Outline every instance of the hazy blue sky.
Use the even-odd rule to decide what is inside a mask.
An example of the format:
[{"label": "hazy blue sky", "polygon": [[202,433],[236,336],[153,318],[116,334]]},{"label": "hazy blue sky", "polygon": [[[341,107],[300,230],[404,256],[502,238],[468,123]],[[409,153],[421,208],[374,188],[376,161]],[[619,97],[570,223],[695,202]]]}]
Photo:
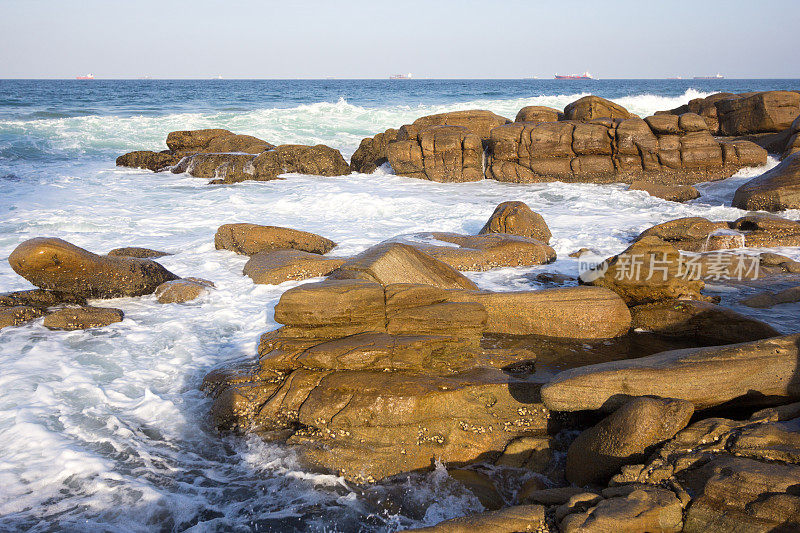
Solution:
[{"label": "hazy blue sky", "polygon": [[800,37],[800,0],[548,1],[399,0],[391,2],[376,0],[305,1],[205,0],[0,0],[0,78],[69,78],[92,71],[98,78],[181,77],[202,78],[219,75],[229,78],[383,78],[395,72],[412,72],[416,77],[467,78],[512,78],[589,71],[602,78],[686,76],[722,73],[728,77],[800,77],[797,48]]}]

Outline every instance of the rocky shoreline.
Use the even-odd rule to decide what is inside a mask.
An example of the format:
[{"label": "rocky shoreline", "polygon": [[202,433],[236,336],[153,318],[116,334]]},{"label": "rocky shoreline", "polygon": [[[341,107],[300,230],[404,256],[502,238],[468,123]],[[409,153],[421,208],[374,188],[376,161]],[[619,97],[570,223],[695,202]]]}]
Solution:
[{"label": "rocky shoreline", "polygon": [[[401,483],[406,474],[428,470],[438,460],[478,498],[487,512],[425,528],[432,531],[794,531],[800,526],[800,338],[723,306],[708,290],[709,282],[737,295],[755,278],[766,291],[741,301],[757,309],[800,301],[800,262],[758,248],[800,247],[800,222],[777,215],[751,212],[732,222],[687,217],[652,226],[616,256],[594,260],[590,251],[576,251],[577,261],[589,265],[574,278],[551,274],[552,288],[503,292],[482,290],[461,272],[549,264],[557,259],[547,221],[524,202],[501,202],[477,235],[431,231],[391,238],[350,257],[338,255],[335,241],[298,229],[243,223],[221,225],[213,239],[215,248],[249,256],[242,274],[263,285],[322,278],[284,291],[273,312],[280,327],[262,335],[255,358],[208,373],[202,389],[213,398],[210,416],[218,430],[253,434],[294,449],[305,467],[336,474],[361,487],[375,481]],[[337,150],[326,146],[280,145],[221,129],[171,132],[164,152],[137,151],[119,157],[116,165],[187,174],[220,185],[277,179],[286,172],[336,177],[389,165],[397,175],[439,182],[471,181],[629,183],[632,189],[677,202],[693,199],[696,183],[725,179],[745,167],[764,165],[770,152],[783,162],[737,189],[732,205],[748,210],[777,211],[800,208],[800,92],[771,92],[715,95],[644,119],[599,96],[586,96],[560,110],[539,107],[521,109],[514,121],[481,109],[432,115],[363,140],[348,164]],[[128,247],[98,255],[55,237],[21,242],[8,259],[13,270],[38,288],[0,295],[0,328],[41,320],[49,329],[74,330],[107,326],[125,319],[122,310],[97,306],[102,299],[152,295],[165,305],[191,302],[215,289],[212,281],[175,275],[154,260],[166,252]]]}]

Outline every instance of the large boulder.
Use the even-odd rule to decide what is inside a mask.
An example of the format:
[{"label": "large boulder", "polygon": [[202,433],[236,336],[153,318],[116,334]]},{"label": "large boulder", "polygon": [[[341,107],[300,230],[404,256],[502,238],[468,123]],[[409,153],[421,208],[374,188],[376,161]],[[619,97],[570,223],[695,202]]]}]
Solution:
[{"label": "large boulder", "polygon": [[254,255],[261,252],[284,249],[293,249],[318,254],[325,254],[336,246],[334,242],[321,236],[308,232],[287,228],[272,226],[266,226],[248,223],[234,223],[221,225],[214,236],[215,248],[229,250],[241,255]]},{"label": "large boulder", "polygon": [[568,121],[543,123],[519,122],[498,127],[491,131],[486,177],[502,181],[521,182],[555,181],[609,183],[639,180],[670,185],[690,184],[730,177],[741,168],[766,164],[767,151],[751,142],[740,140],[718,141],[709,132],[702,118],[693,114],[681,115],[623,119],[597,118],[586,122]]},{"label": "large boulder", "polygon": [[567,105],[564,110],[565,118],[569,120],[576,120],[584,122],[599,118],[622,119],[627,119],[636,117],[620,105],[603,98],[593,95],[589,95]]},{"label": "large boulder", "polygon": [[486,333],[516,335],[537,335],[550,337],[584,339],[611,338],[626,334],[630,328],[630,312],[622,299],[611,291],[593,287],[574,287],[533,291],[464,293],[450,296],[453,300],[480,302],[488,313]]},{"label": "large boulder", "polygon": [[604,483],[624,465],[642,462],[653,447],[671,438],[688,424],[694,411],[693,405],[688,401],[640,397],[631,400],[596,425],[582,432],[569,447],[566,460],[566,477],[572,483],[581,486],[591,483]]},{"label": "large boulder", "polygon": [[556,122],[565,118],[563,113],[556,109],[544,106],[526,106],[521,109],[516,116],[515,122]]},{"label": "large boulder", "polygon": [[453,267],[407,244],[395,242],[384,242],[370,248],[346,261],[340,268],[330,276],[334,279],[362,279],[386,285],[397,283],[423,284],[444,289],[477,289],[476,285]]},{"label": "large boulder", "polygon": [[567,370],[558,374],[541,391],[543,402],[552,410],[571,411],[606,408],[611,409],[633,396],[653,396],[691,401],[697,410],[729,403],[741,405],[768,404],[800,397],[800,376],[797,372],[800,351],[800,334],[757,341],[718,347],[694,348],[664,352],[642,358],[602,363]]},{"label": "large boulder", "polygon": [[677,299],[707,300],[700,292],[704,287],[704,282],[686,275],[683,269],[679,250],[672,245],[654,236],[647,236],[637,241],[622,253],[607,260],[592,270],[581,274],[581,280],[592,285],[608,288],[617,293],[630,305]]},{"label": "large boulder", "polygon": [[794,152],[778,165],[762,175],[747,182],[736,190],[732,203],[733,207],[754,211],[760,210],[771,211],[779,211],[787,209],[800,209],[800,154]]},{"label": "large boulder", "polygon": [[464,110],[431,115],[421,117],[416,120],[409,126],[402,127],[407,130],[409,137],[414,137],[418,132],[438,126],[454,126],[466,128],[468,132],[474,134],[484,142],[488,140],[492,129],[498,126],[506,124],[512,121],[490,111],[482,110]]},{"label": "large boulder", "polygon": [[520,201],[508,201],[498,205],[482,229],[478,234],[503,233],[526,237],[538,240],[546,244],[550,241],[552,235],[543,217],[537,213],[533,212],[528,205]]},{"label": "large boulder", "polygon": [[387,147],[387,159],[396,174],[439,182],[462,182],[483,180],[483,150],[481,138],[464,126],[444,125],[424,128],[414,135],[390,143]]},{"label": "large boulder", "polygon": [[154,172],[158,172],[174,166],[180,161],[180,157],[168,152],[138,151],[133,151],[120,156],[116,160],[116,165],[124,167],[148,169]]},{"label": "large boulder", "polygon": [[57,238],[34,238],[21,243],[11,254],[8,259],[13,270],[36,286],[45,289],[69,293],[88,298],[111,298],[123,296],[136,296],[153,293],[159,284],[178,278],[159,264],[151,260],[126,257],[101,256]]},{"label": "large boulder", "polygon": [[560,531],[567,533],[640,533],[644,532],[675,533],[682,531],[683,521],[683,508],[682,503],[671,490],[654,486],[636,487],[632,486],[618,495],[603,499],[585,511],[569,514],[560,523]]},{"label": "large boulder", "polygon": [[326,276],[341,266],[346,260],[342,258],[332,258],[300,250],[286,249],[260,252],[252,255],[243,268],[243,274],[249,277],[257,284],[269,284],[276,285],[290,280],[297,281],[320,276]]},{"label": "large boulder", "polygon": [[705,345],[715,345],[732,344],[758,340],[777,336],[781,334],[771,326],[763,322],[708,302],[685,300],[672,300],[635,306],[631,308],[632,324],[633,329],[652,332],[671,337],[689,338]]},{"label": "large boulder", "polygon": [[178,156],[184,156],[199,153],[241,153],[256,154],[273,149],[274,145],[252,136],[235,134],[227,130],[221,129],[207,129],[203,130],[174,131],[168,134],[166,143],[172,153]]},{"label": "large boulder", "polygon": [[356,151],[352,155],[350,163],[350,168],[352,172],[371,173],[383,164],[388,162],[387,151],[387,145],[397,139],[398,130],[390,128],[383,133],[377,134],[373,137],[363,139]]},{"label": "large boulder", "polygon": [[767,91],[736,99],[722,99],[715,102],[718,114],[720,134],[731,136],[756,133],[779,132],[788,128],[800,113],[800,93],[791,91]]},{"label": "large boulder", "polygon": [[674,115],[681,115],[687,113],[693,113],[702,117],[711,133],[715,135],[719,134],[719,123],[717,111],[716,102],[721,100],[742,98],[741,96],[731,93],[715,93],[707,97],[692,99],[688,103],[671,110],[663,111],[657,111],[655,116]]},{"label": "large boulder", "polygon": [[492,268],[503,267],[529,266],[550,263],[556,259],[556,254],[553,248],[541,241],[532,238],[503,233],[484,233],[476,236],[439,232],[429,232],[397,237],[398,241],[407,243],[458,270],[465,271],[484,271]]}]

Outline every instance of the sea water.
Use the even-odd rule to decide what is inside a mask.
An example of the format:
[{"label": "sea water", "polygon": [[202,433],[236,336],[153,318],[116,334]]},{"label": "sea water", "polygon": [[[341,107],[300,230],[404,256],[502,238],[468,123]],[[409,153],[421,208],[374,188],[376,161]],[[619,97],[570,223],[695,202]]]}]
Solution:
[{"label": "sea water", "polygon": [[[218,126],[275,143],[330,144],[349,158],[362,138],[432,113],[481,107],[511,118],[525,105],[563,106],[588,93],[608,97],[643,117],[716,92],[800,88],[798,80],[614,80],[557,82],[553,80],[243,81],[0,81],[0,292],[31,288],[4,260],[21,241],[38,236],[60,237],[99,254],[120,246],[143,246],[173,253],[158,260],[178,275],[211,279],[218,288],[190,304],[159,305],[152,296],[101,301],[100,305],[123,308],[126,320],[102,329],[70,332],[48,331],[38,322],[0,332],[0,530],[141,531],[283,531],[386,531],[429,524],[482,509],[476,498],[448,476],[443,465],[393,486],[356,487],[337,477],[303,470],[288,449],[250,437],[219,436],[208,423],[209,400],[197,389],[204,375],[214,367],[254,356],[258,335],[276,327],[272,309],[283,291],[300,284],[256,285],[241,272],[247,257],[213,249],[213,233],[223,223],[249,222],[290,227],[318,233],[338,242],[335,255],[351,255],[392,236],[427,231],[477,232],[499,202],[520,199],[546,218],[559,259],[555,264],[467,274],[483,288],[494,290],[537,289],[532,272],[560,272],[577,276],[577,261],[567,255],[585,246],[605,256],[622,251],[636,234],[656,223],[691,215],[731,221],[743,213],[729,206],[735,188],[778,163],[772,157],[764,168],[747,169],[727,180],[697,186],[703,197],[685,204],[664,201],[620,185],[475,183],[441,184],[395,176],[390,169],[341,177],[286,175],[284,180],[216,187],[190,176],[114,167],[115,156],[134,149],[162,150],[168,131]],[[783,333],[798,331],[796,304],[756,312]],[[379,503],[383,497],[402,501],[403,513]],[[799,248],[774,249],[800,260]],[[729,300],[722,300],[740,312],[754,312]]]}]

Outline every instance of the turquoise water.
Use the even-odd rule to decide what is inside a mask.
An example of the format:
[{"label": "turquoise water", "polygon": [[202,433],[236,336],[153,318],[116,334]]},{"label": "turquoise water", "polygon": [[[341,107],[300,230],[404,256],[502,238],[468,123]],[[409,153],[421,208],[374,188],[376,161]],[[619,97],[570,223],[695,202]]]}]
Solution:
[{"label": "turquoise water", "polygon": [[[248,438],[220,437],[207,425],[208,401],[197,389],[203,376],[217,365],[253,356],[258,335],[276,326],[271,311],[283,291],[298,284],[255,285],[240,272],[247,258],[213,248],[213,234],[223,222],[250,222],[287,226],[319,233],[340,243],[336,254],[349,255],[397,234],[433,230],[475,233],[501,200],[524,200],[550,224],[559,261],[545,267],[504,269],[469,275],[482,287],[495,290],[536,289],[529,274],[546,270],[576,275],[576,263],[566,254],[585,246],[609,255],[624,249],[628,240],[650,225],[690,214],[731,220],[743,213],[728,206],[735,187],[768,168],[748,169],[726,181],[699,186],[704,196],[688,204],[669,203],[617,185],[468,183],[440,184],[394,176],[387,170],[334,178],[294,175],[280,181],[215,187],[188,176],[115,168],[114,157],[131,149],[163,149],[168,131],[219,126],[279,143],[326,143],[349,157],[363,137],[407,123],[424,114],[482,107],[511,118],[525,105],[563,106],[590,92],[610,98],[643,116],[722,90],[733,92],[800,87],[799,80],[617,80],[577,81],[534,80],[272,81],[29,81],[1,80],[0,85],[0,292],[31,287],[4,261],[19,242],[35,236],[56,236],[101,253],[119,246],[144,246],[173,252],[161,262],[180,276],[195,275],[215,281],[217,290],[190,305],[160,305],[150,296],[100,302],[125,310],[126,320],[104,329],[74,332],[49,332],[38,322],[0,332],[0,529],[44,531],[290,531],[294,530],[387,531],[406,526],[428,524],[481,509],[479,502],[440,468],[395,488],[378,486],[376,492],[395,490],[405,509],[394,515],[343,479],[304,470],[286,449]],[[796,329],[796,306],[757,312],[784,332]],[[800,249],[785,249],[786,253],[800,258]]]}]

